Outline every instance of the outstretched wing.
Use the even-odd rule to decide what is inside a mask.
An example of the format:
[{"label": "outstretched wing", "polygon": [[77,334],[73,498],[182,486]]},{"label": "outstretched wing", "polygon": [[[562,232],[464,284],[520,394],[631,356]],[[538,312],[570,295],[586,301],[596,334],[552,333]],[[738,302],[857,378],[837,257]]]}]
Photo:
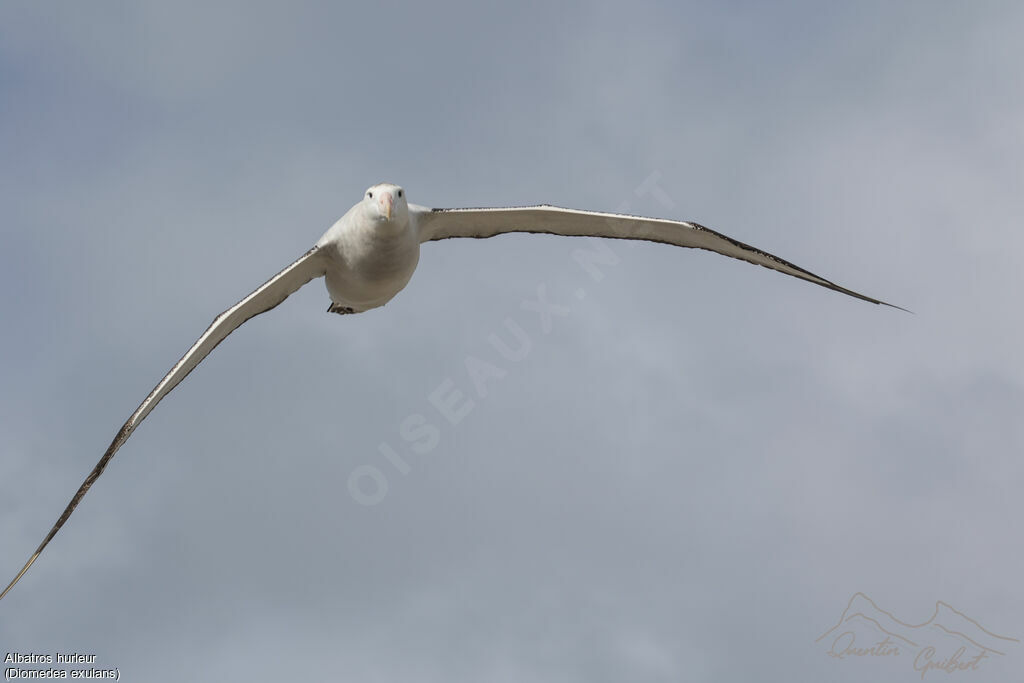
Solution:
[{"label": "outstretched wing", "polygon": [[242,300],[216,317],[204,333],[161,380],[123,425],[106,451],[81,485],[48,534],[17,575],[0,594],[1,600],[21,578],[68,519],[91,486],[103,472],[110,460],[141,422],[169,392],[183,380],[209,353],[234,330],[251,318],[274,308],[309,281],[325,274],[325,267],[322,254],[314,247]]},{"label": "outstretched wing", "polygon": [[567,236],[585,236],[642,240],[708,250],[772,269],[869,302],[900,308],[842,287],[776,256],[695,223],[561,208],[548,205],[526,207],[445,209],[430,209],[422,207],[410,207],[418,226],[421,242],[460,237],[469,238],[486,238],[510,232],[544,233]]}]

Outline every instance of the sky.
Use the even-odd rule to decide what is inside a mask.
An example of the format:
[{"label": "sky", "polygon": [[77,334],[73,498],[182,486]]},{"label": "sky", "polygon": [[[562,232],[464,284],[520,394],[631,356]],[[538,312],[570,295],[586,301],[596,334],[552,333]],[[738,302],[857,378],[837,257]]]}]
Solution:
[{"label": "sky", "polygon": [[[524,235],[425,244],[413,282],[385,307],[357,316],[333,316],[321,281],[234,332],[139,428],[30,571],[0,605],[0,654],[86,653],[127,680],[592,681],[1007,680],[1024,669],[1024,562],[1019,523],[1024,516],[1024,328],[1020,314],[1024,155],[1024,9],[1017,3],[679,2],[595,3],[5,3],[0,6],[0,317],[0,581],[15,575],[135,406],[214,317],[302,253],[375,182],[398,182],[413,203],[438,207],[548,204],[697,221],[856,290],[914,311],[890,310],[712,253],[656,245]],[[606,248],[611,254],[596,274],[579,267],[575,250]],[[959,662],[984,657],[952,673],[922,666],[947,660],[962,646]],[[853,654],[889,637],[899,653]]]}]

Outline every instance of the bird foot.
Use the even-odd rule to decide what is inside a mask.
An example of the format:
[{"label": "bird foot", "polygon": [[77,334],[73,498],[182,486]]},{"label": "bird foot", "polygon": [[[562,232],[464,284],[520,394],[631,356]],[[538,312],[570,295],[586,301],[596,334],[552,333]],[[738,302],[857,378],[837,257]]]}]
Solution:
[{"label": "bird foot", "polygon": [[340,315],[349,314],[353,314],[356,312],[352,307],[344,306],[334,303],[332,303],[326,311],[330,313],[335,313]]}]

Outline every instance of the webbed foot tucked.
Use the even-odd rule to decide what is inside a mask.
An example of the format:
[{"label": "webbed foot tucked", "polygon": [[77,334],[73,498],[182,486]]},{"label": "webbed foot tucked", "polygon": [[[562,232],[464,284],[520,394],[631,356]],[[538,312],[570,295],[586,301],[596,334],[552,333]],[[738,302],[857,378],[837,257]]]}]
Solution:
[{"label": "webbed foot tucked", "polygon": [[336,303],[332,303],[327,310],[327,312],[334,313],[342,315],[347,314],[353,314],[356,312],[352,307],[344,306],[340,305]]}]

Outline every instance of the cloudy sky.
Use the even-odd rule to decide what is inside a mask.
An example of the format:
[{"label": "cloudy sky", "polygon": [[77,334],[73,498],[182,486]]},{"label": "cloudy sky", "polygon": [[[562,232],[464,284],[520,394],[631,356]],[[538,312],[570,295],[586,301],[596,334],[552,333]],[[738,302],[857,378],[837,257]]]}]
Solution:
[{"label": "cloudy sky", "polygon": [[[147,419],[24,580],[0,603],[0,653],[88,652],[127,681],[231,680],[478,681],[921,681],[909,646],[897,656],[830,658],[828,631],[858,591],[907,624],[926,623],[941,600],[995,635],[1023,640],[1024,332],[1020,312],[1024,202],[1024,12],[1018,3],[793,2],[559,3],[4,3],[0,8],[0,311],[0,581],[13,577],[136,404],[216,315],[308,248],[373,182],[400,182],[413,202],[439,207],[546,203],[698,221],[915,314],[886,309],[710,253],[608,241],[616,259],[596,281],[572,259],[582,241],[525,235],[425,245],[413,283],[384,308],[354,317],[330,316],[320,281],[236,332]],[[1000,639],[1002,650],[949,680],[1005,680],[1024,666],[1022,643]],[[460,392],[464,417],[453,425],[430,396]],[[567,310],[547,322],[529,307],[540,292]],[[930,631],[917,646],[934,645],[936,661],[957,649]],[[432,428],[431,448],[406,440],[410,423]],[[487,383],[474,385],[468,368],[491,367]]]}]

